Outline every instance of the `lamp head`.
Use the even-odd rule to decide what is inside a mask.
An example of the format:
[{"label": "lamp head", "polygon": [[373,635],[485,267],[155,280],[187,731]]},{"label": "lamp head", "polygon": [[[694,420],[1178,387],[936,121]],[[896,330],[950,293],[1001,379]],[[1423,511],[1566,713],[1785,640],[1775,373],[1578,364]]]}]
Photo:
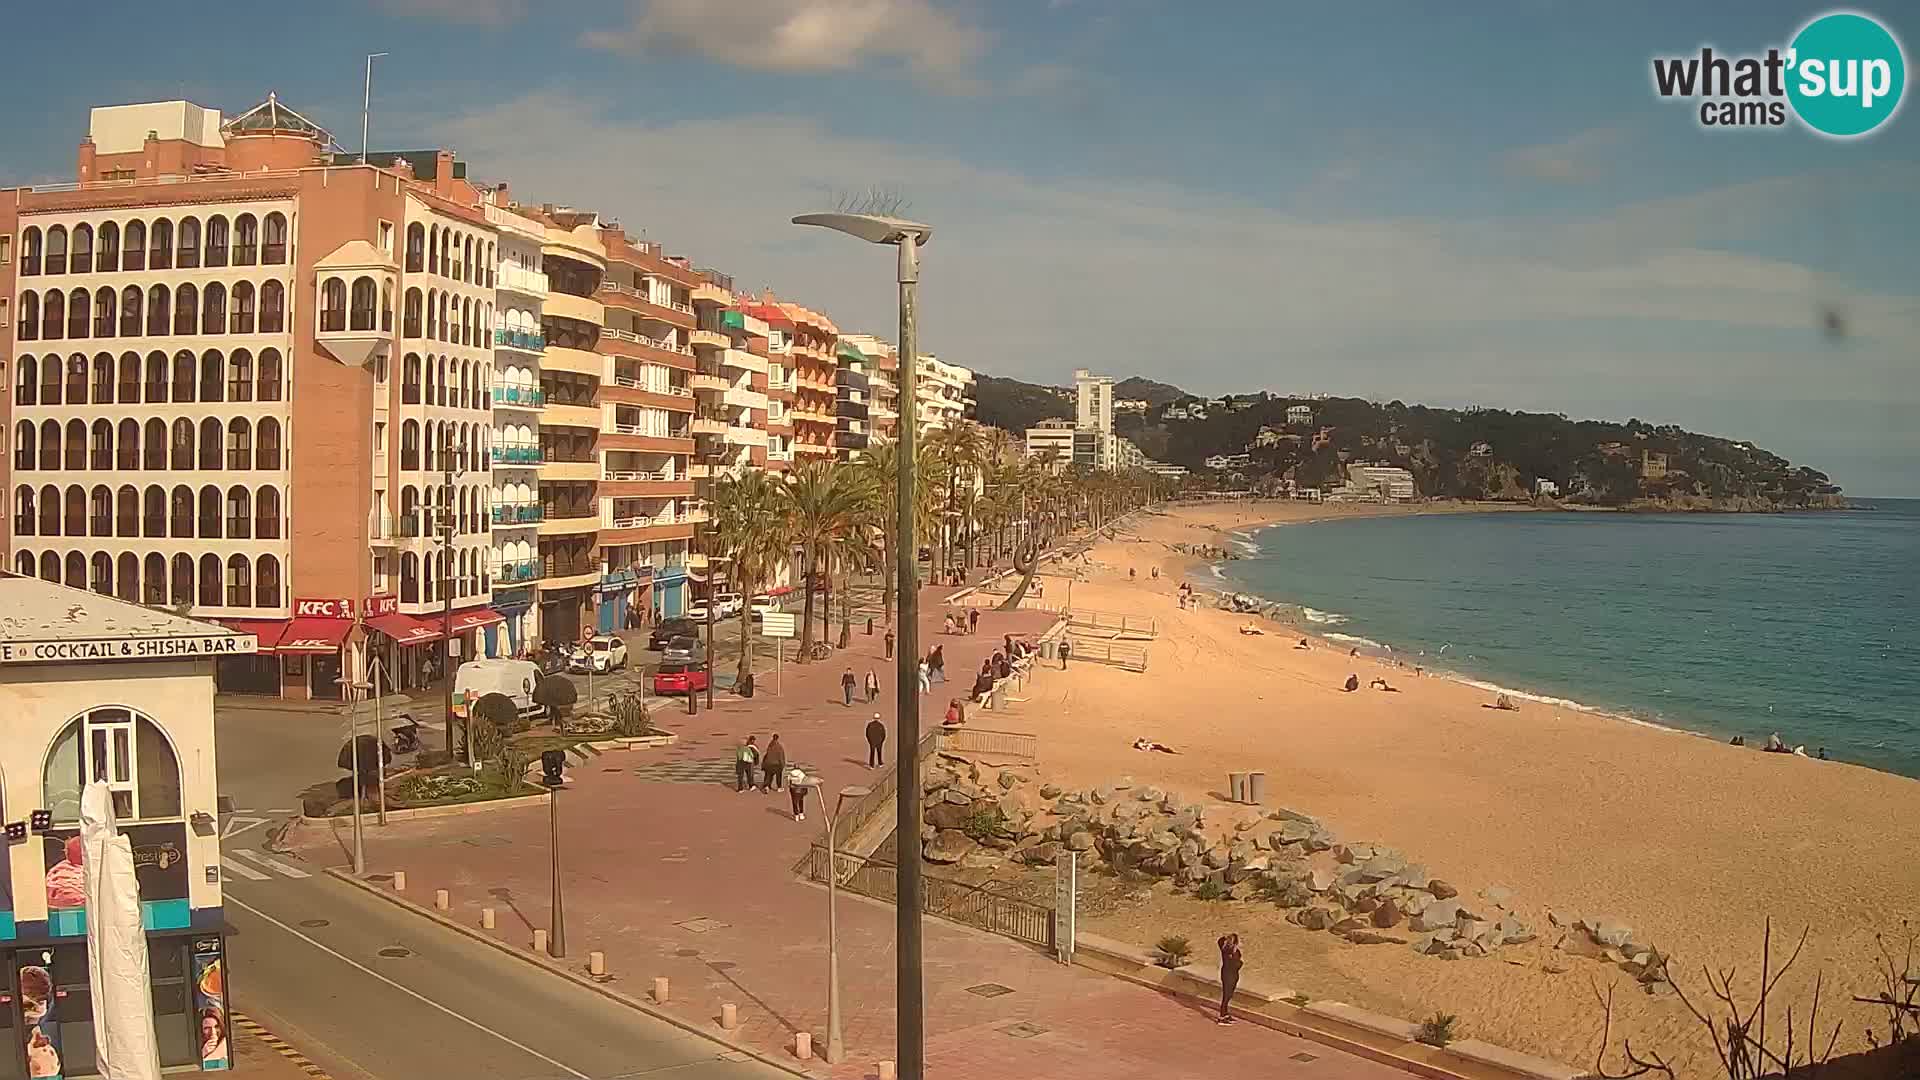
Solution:
[{"label": "lamp head", "polygon": [[890,216],[837,212],[800,214],[792,219],[793,224],[819,226],[839,231],[876,244],[899,244],[909,236],[913,237],[917,246],[928,244],[931,234],[931,225]]}]

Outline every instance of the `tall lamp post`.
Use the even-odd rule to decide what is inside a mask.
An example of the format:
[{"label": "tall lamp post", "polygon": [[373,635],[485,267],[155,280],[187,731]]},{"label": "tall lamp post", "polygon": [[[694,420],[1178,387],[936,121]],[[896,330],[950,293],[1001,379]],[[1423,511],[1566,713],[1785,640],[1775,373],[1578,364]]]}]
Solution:
[{"label": "tall lamp post", "polygon": [[[844,1058],[839,993],[837,938],[837,822],[840,811],[848,798],[859,799],[871,793],[870,787],[846,786],[839,791],[831,811],[827,810],[823,791],[821,796],[822,812],[825,817],[828,858],[828,938],[829,942],[828,1031],[826,1059],[829,1064],[837,1064]],[[819,784],[816,779],[809,782],[817,788]]]},{"label": "tall lamp post", "polygon": [[[872,243],[897,246],[899,326],[899,426],[895,499],[900,551],[897,587],[900,597],[899,639],[896,654],[896,775],[917,784],[919,738],[917,548],[915,529],[916,358],[918,248],[930,240],[931,226],[882,215],[831,212],[797,215],[792,223],[829,228]],[[920,859],[910,851],[897,860],[897,1063],[899,1080],[924,1080],[924,1017],[921,931],[923,888]],[[920,835],[922,814],[919,798],[898,798],[897,833],[911,846]]]}]

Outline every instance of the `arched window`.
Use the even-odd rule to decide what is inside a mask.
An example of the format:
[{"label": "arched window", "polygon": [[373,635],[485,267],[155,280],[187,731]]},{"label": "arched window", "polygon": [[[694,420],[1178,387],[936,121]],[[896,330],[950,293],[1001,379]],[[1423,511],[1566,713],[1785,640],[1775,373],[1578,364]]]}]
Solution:
[{"label": "arched window", "polygon": [[130,485],[124,485],[117,490],[115,500],[115,536],[123,538],[135,538],[139,537],[140,515],[140,496],[138,490]]},{"label": "arched window", "polygon": [[96,258],[96,271],[101,272],[115,272],[119,270],[120,244],[119,225],[110,221],[102,224],[98,234],[98,250]]},{"label": "arched window", "polygon": [[78,274],[90,273],[93,269],[93,232],[89,225],[82,223],[74,227],[72,235],[71,266],[72,272]]},{"label": "arched window", "polygon": [[147,231],[145,225],[140,220],[127,222],[124,233],[125,249],[124,268],[129,271],[137,271],[145,268]]},{"label": "arched window", "polygon": [[227,490],[226,501],[227,516],[226,531],[228,538],[245,539],[252,537],[253,515],[251,492],[245,486],[235,486]]},{"label": "arched window", "polygon": [[198,571],[199,579],[199,603],[204,606],[220,606],[223,602],[223,563],[219,556],[210,553],[201,556]]},{"label": "arched window", "polygon": [[246,607],[251,606],[253,599],[252,567],[249,558],[240,554],[234,554],[228,557],[226,568],[226,606],[231,607]]},{"label": "arched window", "polygon": [[113,559],[106,552],[97,552],[90,558],[90,587],[94,592],[108,596],[112,596]]},{"label": "arched window", "polygon": [[195,401],[195,388],[198,364],[192,353],[184,350],[174,356],[173,373],[172,400],[176,403],[191,403]]},{"label": "arched window", "polygon": [[85,339],[90,333],[91,295],[87,289],[75,289],[68,296],[68,311],[67,336],[74,339]]},{"label": "arched window", "polygon": [[20,298],[17,337],[21,340],[38,340],[41,317],[41,307],[38,294],[30,290],[21,293]]},{"label": "arched window", "polygon": [[[213,538],[223,538],[222,518],[223,500],[220,489],[211,485],[205,485],[200,489],[198,501],[198,537],[202,539]],[[216,598],[213,603],[219,602]]]},{"label": "arched window", "polygon": [[83,589],[87,587],[86,577],[87,565],[85,557],[77,552],[69,552],[65,559],[65,583],[69,588]]},{"label": "arched window", "polygon": [[280,604],[280,573],[278,559],[270,554],[260,556],[257,565],[255,606],[263,608],[278,608]]},{"label": "arched window", "polygon": [[[154,485],[147,487],[142,494],[141,521],[142,536],[149,538],[163,538],[167,536],[166,519],[166,493],[160,486]],[[150,579],[161,579],[165,578],[164,569],[156,575],[150,565],[145,575]]]},{"label": "arched window", "polygon": [[39,468],[43,470],[59,470],[62,466],[62,446],[63,442],[61,425],[56,421],[50,419],[42,422]]},{"label": "arched window", "polygon": [[195,501],[192,491],[184,486],[176,486],[171,492],[169,502],[170,511],[169,534],[172,538],[193,538],[195,534],[194,521]]},{"label": "arched window", "polygon": [[495,244],[490,240],[486,245],[485,274],[484,285],[490,289],[496,286],[496,264],[497,258]]},{"label": "arched window", "polygon": [[472,320],[472,307],[470,299],[463,298],[460,303],[459,321],[455,334],[455,339],[459,344],[470,344],[469,337]]},{"label": "arched window", "polygon": [[401,466],[404,471],[413,471],[420,468],[420,434],[418,422],[410,419],[403,421],[401,444]]},{"label": "arched window", "polygon": [[139,557],[129,551],[120,555],[118,559],[118,570],[116,576],[116,597],[128,603],[137,603],[139,595]]},{"label": "arched window", "polygon": [[220,334],[225,332],[227,320],[227,296],[225,287],[217,282],[207,284],[203,296],[203,313],[201,323],[204,334]]},{"label": "arched window", "polygon": [[200,243],[201,231],[199,222],[196,218],[189,216],[180,221],[177,228],[177,247],[175,260],[177,267],[185,269],[198,267],[200,262]]},{"label": "arched window", "polygon": [[162,470],[166,468],[167,439],[165,422],[157,418],[146,420],[144,431],[144,448],[141,459],[141,468],[147,470]]},{"label": "arched window", "polygon": [[168,582],[167,562],[164,556],[157,553],[150,553],[145,558],[143,567],[141,600],[145,605],[158,605],[166,603]]},{"label": "arched window", "polygon": [[402,334],[407,337],[418,337],[422,335],[422,294],[418,288],[409,288],[405,294],[404,301]]},{"label": "arched window", "polygon": [[286,218],[280,212],[274,212],[267,215],[264,221],[262,253],[262,263],[268,265],[281,265],[287,261],[288,227]]},{"label": "arched window", "polygon": [[428,272],[434,274],[440,273],[442,255],[444,250],[440,231],[437,225],[429,228],[428,241]]},{"label": "arched window", "polygon": [[87,403],[87,362],[85,357],[75,353],[66,360],[66,374],[65,387],[66,405],[83,405]]},{"label": "arched window", "polygon": [[112,404],[115,400],[115,362],[110,354],[102,353],[96,355],[93,360],[93,375],[92,404]]},{"label": "arched window", "polygon": [[45,273],[49,275],[65,274],[67,267],[67,253],[68,235],[65,227],[56,225],[49,229],[47,235]]},{"label": "arched window", "polygon": [[[253,435],[251,426],[245,417],[236,417],[227,424],[226,435],[227,458],[226,467],[230,470],[247,470],[253,466]],[[271,419],[262,419],[263,428]]]},{"label": "arched window", "polygon": [[149,230],[149,248],[148,269],[157,270],[172,268],[172,249],[173,229],[170,221],[162,219],[154,222]]},{"label": "arched window", "polygon": [[176,471],[187,471],[194,468],[194,459],[195,429],[192,421],[184,418],[174,420],[171,433],[171,468]]},{"label": "arched window", "polygon": [[254,400],[254,382],[253,359],[251,353],[245,349],[239,349],[233,353],[230,360],[227,393],[228,400],[235,402],[248,402]]},{"label": "arched window", "polygon": [[280,498],[277,488],[264,486],[257,490],[255,501],[255,536],[261,539],[277,539],[281,536],[280,519]]},{"label": "arched window", "polygon": [[95,303],[94,336],[103,338],[115,336],[117,325],[117,294],[112,287],[103,287],[97,291]]},{"label": "arched window", "polygon": [[442,436],[440,423],[436,421],[428,421],[423,430],[423,463],[426,471],[438,471],[438,460]]},{"label": "arched window", "polygon": [[175,291],[173,330],[174,335],[191,335],[198,332],[199,296],[197,288],[191,284],[182,284]]},{"label": "arched window", "polygon": [[259,229],[256,218],[251,214],[242,214],[235,221],[235,237],[233,247],[233,264],[237,266],[253,266],[258,260]]},{"label": "arched window", "polygon": [[111,793],[113,815],[117,823],[179,819],[182,815],[182,777],[178,757],[169,739],[154,720],[124,707],[98,708],[72,720],[53,740],[44,762],[41,806],[51,811],[54,824],[77,824],[80,819],[80,795],[88,782],[103,781]]},{"label": "arched window", "polygon": [[16,489],[14,503],[14,532],[16,536],[30,537],[36,535],[36,494],[33,488],[24,485]]},{"label": "arched window", "polygon": [[111,537],[113,533],[113,498],[112,491],[104,485],[97,485],[90,491],[88,496],[89,524],[87,535],[94,537]]},{"label": "arched window", "polygon": [[[349,328],[356,331],[371,330],[375,328],[377,288],[374,278],[362,276],[354,280],[351,288]],[[323,312],[323,329],[341,329],[326,325],[326,317]],[[329,295],[335,282],[329,281],[328,285]]]},{"label": "arched window", "polygon": [[260,333],[276,333],[283,332],[285,328],[285,296],[283,284],[276,280],[269,280],[261,285],[259,329]]},{"label": "arched window", "polygon": [[166,286],[154,285],[149,290],[147,300],[147,336],[166,336],[170,333],[171,321],[170,295]]},{"label": "arched window", "polygon": [[283,383],[281,367],[281,353],[276,349],[269,348],[262,351],[259,358],[259,386],[258,401],[281,401]]},{"label": "arched window", "polygon": [[90,468],[100,471],[110,471],[113,467],[113,423],[105,419],[96,419],[91,426],[89,444]]},{"label": "arched window", "polygon": [[143,391],[143,398],[146,403],[166,403],[169,399],[168,372],[168,361],[163,353],[156,351],[148,354],[145,363],[145,379]]},{"label": "arched window", "polygon": [[250,282],[242,281],[235,284],[232,291],[232,300],[231,331],[236,334],[250,334],[254,332],[256,322],[255,299],[255,286]]},{"label": "arched window", "polygon": [[216,215],[210,218],[207,223],[205,241],[205,266],[210,267],[222,267],[228,265],[230,250],[230,240],[228,222],[223,216]]},{"label": "arched window", "polygon": [[264,417],[259,422],[257,434],[258,439],[257,468],[261,470],[278,470],[282,467],[281,436],[280,422],[272,417]]},{"label": "arched window", "polygon": [[320,330],[324,332],[345,330],[347,326],[347,286],[343,279],[330,278],[323,282],[321,293],[322,297],[320,317]]},{"label": "arched window", "polygon": [[418,556],[412,552],[404,552],[401,561],[401,594],[400,599],[402,603],[416,603],[420,601],[420,583],[419,579],[420,567]]},{"label": "arched window", "polygon": [[[40,526],[38,531],[41,536],[61,536],[61,526],[60,515],[62,507],[62,500],[59,490],[51,485],[44,485],[41,489],[39,495]],[[57,576],[50,580],[59,580]]]},{"label": "arched window", "polygon": [[44,251],[42,231],[36,226],[29,226],[22,232],[22,253],[20,275],[31,276],[42,273]]},{"label": "arched window", "polygon": [[[16,366],[16,384],[14,405],[34,405],[38,403],[37,381],[39,373],[39,364],[35,357],[29,354],[21,356]],[[57,365],[57,359],[49,359]]]},{"label": "arched window", "polygon": [[16,425],[14,452],[14,467],[16,471],[32,470],[36,464],[37,429],[31,421],[22,420]]},{"label": "arched window", "polygon": [[58,555],[52,552],[45,552],[41,555],[40,564],[40,575],[42,579],[54,583],[61,583],[62,579],[61,561]]},{"label": "arched window", "polygon": [[434,401],[435,387],[435,374],[437,363],[435,357],[429,356],[425,362],[425,383],[424,402],[431,405]]},{"label": "arched window", "polygon": [[225,358],[219,350],[210,350],[202,355],[200,363],[200,380],[199,399],[203,402],[221,402],[224,396]]},{"label": "arched window", "polygon": [[138,421],[128,418],[120,421],[118,425],[116,468],[123,472],[137,471],[141,468],[140,445],[140,425]]},{"label": "arched window", "polygon": [[420,223],[414,223],[408,226],[405,255],[405,270],[410,273],[420,273],[425,269],[425,229]]},{"label": "arched window", "polygon": [[204,471],[216,471],[222,469],[222,457],[221,453],[223,428],[222,421],[214,417],[207,417],[202,420],[200,425],[199,468]]},{"label": "arched window", "polygon": [[31,577],[35,575],[37,564],[37,560],[31,551],[21,550],[15,553],[15,572],[22,576]]},{"label": "arched window", "polygon": [[[63,534],[70,537],[84,537],[88,535],[86,520],[86,493],[82,487],[76,485],[67,487],[63,494]],[[84,582],[74,582],[75,587],[84,587]]]},{"label": "arched window", "polygon": [[45,295],[40,330],[41,336],[49,340],[58,340],[63,336],[65,316],[65,295],[57,290],[49,290]]},{"label": "arched window", "polygon": [[405,357],[403,363],[402,392],[403,404],[419,404],[421,400],[421,381],[422,375],[421,358],[416,354],[409,353]]},{"label": "arched window", "polygon": [[77,418],[68,422],[65,433],[64,468],[70,471],[79,471],[85,468],[87,432],[85,423]]},{"label": "arched window", "polygon": [[393,315],[392,286],[390,281],[382,281],[380,288],[380,328],[383,333],[390,333],[392,329]]},{"label": "arched window", "polygon": [[464,238],[463,244],[464,266],[464,279],[471,284],[476,281],[476,271],[474,255],[474,242],[471,236]]},{"label": "arched window", "polygon": [[454,309],[452,294],[442,293],[439,298],[438,329],[438,341],[447,342],[451,340],[450,321],[450,314]]},{"label": "arched window", "polygon": [[129,286],[124,289],[121,299],[120,324],[119,332],[121,336],[133,337],[140,335],[142,326],[143,302],[144,294],[138,286]]},{"label": "arched window", "polygon": [[173,556],[170,569],[171,585],[169,597],[171,602],[176,605],[193,603],[197,597],[194,587],[194,561],[190,555],[179,553]]}]

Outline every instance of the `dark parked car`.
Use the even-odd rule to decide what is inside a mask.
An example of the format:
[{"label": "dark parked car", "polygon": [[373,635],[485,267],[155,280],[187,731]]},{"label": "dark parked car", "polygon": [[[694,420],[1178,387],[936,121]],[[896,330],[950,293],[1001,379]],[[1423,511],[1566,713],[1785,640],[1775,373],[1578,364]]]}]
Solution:
[{"label": "dark parked car", "polygon": [[655,651],[664,651],[676,637],[691,637],[698,634],[701,625],[688,618],[672,618],[657,624],[652,630],[649,636],[649,649]]}]

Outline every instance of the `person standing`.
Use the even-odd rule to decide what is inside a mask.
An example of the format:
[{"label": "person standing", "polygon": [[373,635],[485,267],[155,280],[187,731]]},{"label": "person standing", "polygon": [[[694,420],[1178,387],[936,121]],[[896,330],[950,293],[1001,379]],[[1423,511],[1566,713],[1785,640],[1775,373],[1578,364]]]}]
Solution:
[{"label": "person standing", "polygon": [[759,756],[759,750],[756,744],[756,736],[749,735],[743,744],[737,748],[735,764],[736,780],[736,793],[742,792],[754,784],[754,775]]},{"label": "person standing", "polygon": [[880,687],[876,672],[871,667],[865,677],[865,686],[866,702],[870,704],[876,700],[880,691]]},{"label": "person standing", "polygon": [[975,608],[969,608],[967,619],[968,621],[968,631],[969,635],[977,633],[977,626],[979,619],[979,611],[976,606]]},{"label": "person standing", "polygon": [[1061,662],[1061,669],[1066,670],[1071,651],[1071,643],[1068,638],[1062,637],[1059,642],[1058,646],[1058,650]]},{"label": "person standing", "polygon": [[840,681],[843,694],[843,706],[848,707],[852,706],[857,681],[852,668],[848,666],[844,671]]},{"label": "person standing", "polygon": [[762,782],[759,790],[764,794],[770,790],[779,788],[786,768],[786,754],[779,735],[775,733],[761,756]]},{"label": "person standing", "polygon": [[793,816],[796,822],[805,820],[806,799],[810,782],[804,771],[796,767],[790,770],[787,777]]},{"label": "person standing", "polygon": [[1225,1024],[1235,1023],[1229,1008],[1231,999],[1236,990],[1243,963],[1243,957],[1237,933],[1232,933],[1219,937],[1218,944],[1221,956],[1221,979],[1222,993],[1218,1023]]},{"label": "person standing", "polygon": [[917,672],[918,692],[924,694],[930,692],[930,676],[927,662],[923,659],[918,665]]},{"label": "person standing", "polygon": [[879,714],[875,712],[864,730],[869,751],[867,764],[869,768],[884,766],[884,746],[888,731]]}]

